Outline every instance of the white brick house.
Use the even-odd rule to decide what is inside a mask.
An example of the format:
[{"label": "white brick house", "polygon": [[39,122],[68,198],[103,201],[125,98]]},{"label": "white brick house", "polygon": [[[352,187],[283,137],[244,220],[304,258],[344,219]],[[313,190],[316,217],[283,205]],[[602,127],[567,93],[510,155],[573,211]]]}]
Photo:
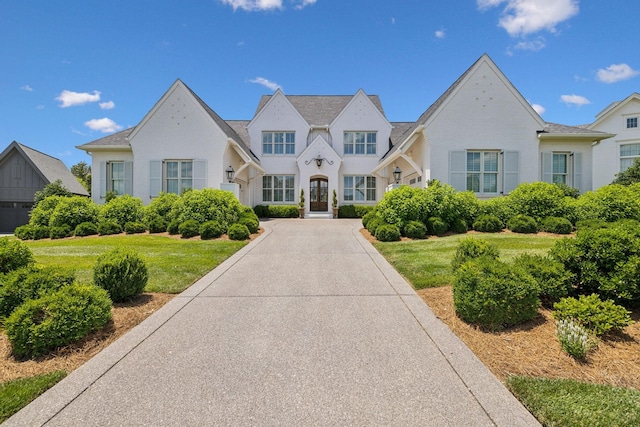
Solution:
[{"label": "white brick house", "polygon": [[[391,123],[387,120],[379,98],[360,90],[351,96],[290,96],[279,90],[260,99],[255,115],[249,120],[224,121],[179,79],[175,82],[137,126],[78,147],[92,155],[93,195],[95,202],[102,202],[107,191],[131,194],[148,203],[162,191],[179,193],[188,188],[222,188],[234,191],[242,203],[251,206],[262,204],[297,204],[301,188],[305,190],[306,212],[328,213],[331,209],[331,194],[335,189],[340,204],[375,204],[381,199],[387,186],[394,183],[393,170],[401,169],[401,183],[423,188],[430,179],[437,179],[460,190],[470,190],[484,198],[507,194],[520,183],[536,181],[563,182],[584,192],[608,183],[593,167],[595,150],[606,150],[618,130],[597,122],[592,127],[574,127],[548,123],[541,118],[487,55],[483,55],[415,121]],[[234,169],[233,183],[226,183],[226,169]],[[634,107],[638,101],[637,97],[626,102]]]}]

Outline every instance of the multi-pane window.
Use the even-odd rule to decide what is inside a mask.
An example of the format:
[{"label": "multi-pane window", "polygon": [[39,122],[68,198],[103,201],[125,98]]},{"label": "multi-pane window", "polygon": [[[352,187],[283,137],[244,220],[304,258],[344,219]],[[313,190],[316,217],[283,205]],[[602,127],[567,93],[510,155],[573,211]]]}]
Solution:
[{"label": "multi-pane window", "polygon": [[263,202],[295,202],[295,182],[294,175],[265,175],[262,179]]},{"label": "multi-pane window", "polygon": [[466,189],[477,193],[498,193],[498,176],[499,152],[495,151],[467,151],[467,184]]},{"label": "multi-pane window", "polygon": [[181,194],[185,191],[193,188],[193,162],[190,160],[167,160],[165,163],[165,174],[166,192],[169,193]]},{"label": "multi-pane window", "polygon": [[107,165],[107,191],[111,191],[118,195],[122,195],[125,194],[125,169],[124,162],[109,162]]},{"label": "multi-pane window", "polygon": [[555,184],[567,184],[568,164],[568,153],[553,153],[552,164],[552,182]]},{"label": "multi-pane window", "polygon": [[620,170],[621,172],[633,165],[635,159],[640,158],[640,144],[626,144],[620,146]]},{"label": "multi-pane window", "polygon": [[376,178],[372,176],[344,176],[344,201],[376,201]]},{"label": "multi-pane window", "polygon": [[377,132],[344,132],[344,155],[375,155],[377,152]]},{"label": "multi-pane window", "polygon": [[262,132],[262,151],[264,155],[295,155],[295,132]]},{"label": "multi-pane window", "polygon": [[626,128],[637,128],[638,126],[638,117],[631,117],[626,119]]}]

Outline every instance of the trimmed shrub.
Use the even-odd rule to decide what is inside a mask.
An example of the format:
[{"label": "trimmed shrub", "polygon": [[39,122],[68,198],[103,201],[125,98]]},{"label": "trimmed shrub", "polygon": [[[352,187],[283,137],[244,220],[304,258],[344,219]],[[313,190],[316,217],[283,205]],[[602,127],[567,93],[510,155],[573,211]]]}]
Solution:
[{"label": "trimmed shrub", "polygon": [[101,221],[112,221],[117,223],[124,229],[127,222],[141,223],[143,218],[143,207],[141,199],[126,194],[114,198],[103,206],[100,215]]},{"label": "trimmed shrub", "polygon": [[170,222],[167,227],[167,231],[170,235],[174,235],[179,234],[179,229],[180,223],[178,220],[174,220]]},{"label": "trimmed shrub", "polygon": [[149,219],[147,225],[148,229],[150,233],[162,233],[166,231],[167,231],[167,223],[163,218],[158,215]]},{"label": "trimmed shrub", "polygon": [[297,218],[299,215],[298,205],[268,205],[268,216],[272,218]]},{"label": "trimmed shrub", "polygon": [[114,302],[118,302],[126,300],[138,295],[143,292],[148,280],[148,272],[146,264],[142,257],[134,249],[118,248],[114,248],[98,257],[93,274],[94,283],[108,292],[110,297]]},{"label": "trimmed shrub", "polygon": [[232,240],[245,240],[249,239],[250,235],[249,230],[246,225],[237,223],[230,226],[227,232],[228,236]]},{"label": "trimmed shrub", "polygon": [[56,226],[50,227],[50,238],[53,239],[57,239],[69,237],[73,234],[72,231],[71,227],[68,225],[63,225],[61,226]]},{"label": "trimmed shrub", "polygon": [[427,233],[427,229],[425,225],[420,221],[409,221],[405,226],[403,232],[404,236],[413,239],[421,239],[425,238]]},{"label": "trimmed shrub", "polygon": [[72,284],[75,279],[74,273],[57,267],[40,267],[28,266],[9,273],[2,279],[3,283],[0,287],[0,318],[9,316],[16,308],[25,302],[32,299],[36,299],[50,293],[58,290],[64,286]]},{"label": "trimmed shrub", "polygon": [[569,197],[573,199],[577,199],[580,195],[580,191],[577,189],[569,186],[563,183],[554,183],[553,185],[557,186],[563,193],[565,197]]},{"label": "trimmed shrub", "polygon": [[461,216],[463,207],[461,203],[465,202],[463,195],[456,198],[456,190],[451,186],[447,184],[442,184],[437,180],[433,180],[428,187],[422,190],[423,215],[417,218],[426,224],[429,230],[429,219],[433,217],[440,217],[444,223],[449,224],[456,218]]},{"label": "trimmed shrub", "polygon": [[478,324],[490,330],[499,330],[505,327],[521,324],[532,319],[537,316],[539,303],[538,296],[539,291],[534,279],[529,274],[514,266],[510,266],[495,259],[481,258],[465,263],[456,270],[453,285],[454,307],[457,314],[465,321]]},{"label": "trimmed shrub", "polygon": [[367,225],[370,220],[376,217],[376,215],[375,211],[371,211],[367,213],[362,217],[362,224],[364,228],[367,228]]},{"label": "trimmed shrub", "polygon": [[253,209],[254,213],[260,218],[267,218],[270,216],[269,213],[269,207],[266,205],[256,205]]},{"label": "trimmed shrub", "polygon": [[549,216],[553,216],[562,217],[566,215],[567,209],[564,191],[556,185],[544,182],[534,182],[532,183],[521,183],[508,195],[509,204],[515,215],[526,215],[538,221]]},{"label": "trimmed shrub", "polygon": [[124,227],[124,230],[126,234],[136,234],[143,233],[147,231],[146,225],[140,222],[127,222]]},{"label": "trimmed shrub", "polygon": [[[481,206],[480,202],[474,193],[470,191],[465,191],[463,192],[457,192],[453,194],[453,207],[455,214],[454,218],[450,220],[451,230],[457,233],[463,233],[467,231],[468,227],[472,225],[474,221],[480,213]],[[454,224],[463,222],[465,230],[463,231],[457,231],[454,228]],[[459,225],[456,225],[457,230],[461,230],[463,226]]]},{"label": "trimmed shrub", "polygon": [[8,237],[0,237],[0,273],[6,273],[29,265],[34,262],[32,253],[28,246],[18,240],[12,239]]},{"label": "trimmed shrub", "polygon": [[507,228],[512,231],[518,233],[527,233],[525,234],[537,233],[538,228],[537,223],[535,219],[529,216],[522,214],[518,214],[520,215],[516,215],[510,219],[507,224]]},{"label": "trimmed shrub", "polygon": [[458,245],[453,259],[452,260],[452,267],[454,271],[460,267],[460,266],[468,261],[483,257],[486,257],[490,259],[497,260],[499,256],[499,251],[497,246],[487,241],[487,240],[470,237],[460,241]]},{"label": "trimmed shrub", "polygon": [[477,217],[473,224],[473,229],[477,231],[484,232],[498,232],[502,231],[503,227],[503,223],[497,216],[483,214]]},{"label": "trimmed shrub", "polygon": [[400,231],[396,225],[390,224],[383,224],[376,228],[375,235],[376,239],[382,242],[387,242],[396,241],[400,240],[401,234],[400,236]]},{"label": "trimmed shrub", "polygon": [[354,205],[340,205],[338,209],[338,214],[339,218],[358,218],[355,207]]},{"label": "trimmed shrub", "polygon": [[241,215],[238,221],[239,224],[244,224],[249,230],[251,234],[256,234],[259,230],[259,219],[253,212],[249,214],[245,213],[241,214]]},{"label": "trimmed shrub", "polygon": [[376,231],[379,226],[386,224],[383,219],[377,216],[374,217],[367,222],[367,229],[370,233],[371,235],[375,236]]},{"label": "trimmed shrub", "polygon": [[439,217],[430,217],[427,221],[426,225],[429,234],[441,236],[447,231],[449,227],[447,223],[443,219]]},{"label": "trimmed shrub", "polygon": [[[149,224],[154,219],[158,217],[162,218],[167,224],[169,221],[169,214],[174,204],[179,198],[178,194],[161,192],[157,197],[153,198],[149,205],[143,208],[143,221]],[[166,231],[166,225],[164,231]]]},{"label": "trimmed shrub", "polygon": [[45,185],[41,191],[36,191],[34,195],[34,201],[33,208],[37,207],[41,201],[50,196],[55,196],[72,197],[73,195],[62,183],[62,179],[56,179],[55,181]]},{"label": "trimmed shrub", "polygon": [[599,219],[587,219],[585,220],[581,220],[576,223],[576,230],[578,231],[587,228],[604,228],[608,227],[608,223],[606,221]]},{"label": "trimmed shrub", "polygon": [[75,230],[75,235],[81,237],[98,234],[98,230],[97,226],[93,223],[89,222],[85,222],[78,225]]},{"label": "trimmed shrub", "polygon": [[610,331],[621,331],[632,322],[629,312],[623,307],[615,304],[609,300],[602,301],[596,293],[588,296],[582,295],[578,299],[570,297],[562,299],[553,306],[555,310],[553,315],[556,320],[567,320],[571,319],[577,321],[578,323],[598,336],[603,335]]},{"label": "trimmed shrub", "polygon": [[581,195],[577,201],[576,208],[576,220],[591,219],[601,219],[608,222],[612,222],[621,219],[640,219],[640,198],[633,187],[614,184],[602,187],[595,191],[591,191]]},{"label": "trimmed shrub", "polygon": [[[480,202],[479,214],[476,218],[476,221],[480,215],[489,215],[498,218],[501,223],[501,229],[505,227],[507,221],[513,216],[518,213],[512,208],[508,195],[503,197],[496,197],[486,200]],[[475,221],[471,224],[475,223]]]},{"label": "trimmed shrub", "polygon": [[232,224],[236,223],[245,208],[231,192],[222,190],[205,188],[201,190],[193,190],[183,193],[181,197],[176,200],[169,214],[170,220],[178,220],[181,224],[188,220],[193,220],[200,224],[212,220],[218,221],[226,230]]},{"label": "trimmed shrub", "polygon": [[122,232],[122,228],[117,222],[111,221],[103,221],[98,224],[98,235],[108,235],[119,234]]},{"label": "trimmed shrub", "polygon": [[216,221],[208,221],[200,226],[199,231],[202,240],[206,240],[220,237],[225,233],[221,225]]},{"label": "trimmed shrub", "polygon": [[570,234],[573,228],[571,223],[568,219],[560,217],[546,217],[542,222],[541,227],[542,231],[558,234]]},{"label": "trimmed shrub", "polygon": [[12,346],[13,353],[19,357],[40,355],[48,351],[81,339],[89,333],[103,327],[111,318],[111,301],[105,291],[95,286],[74,284],[66,286],[55,292],[34,300],[30,300],[16,309],[6,321],[5,326],[7,336]]},{"label": "trimmed shrub", "polygon": [[394,224],[401,230],[406,223],[413,220],[417,220],[425,222],[427,217],[425,213],[426,209],[426,203],[425,192],[420,189],[407,186],[402,187],[386,192],[382,200],[378,203],[376,211],[379,217],[387,224]]},{"label": "trimmed shrub", "polygon": [[21,240],[32,240],[33,238],[33,226],[31,226],[27,224],[28,225],[18,226],[14,231],[14,236]]},{"label": "trimmed shrub", "polygon": [[468,229],[468,227],[466,221],[461,218],[455,218],[453,222],[450,227],[450,230],[454,232],[454,233],[461,234],[467,233]]},{"label": "trimmed shrub", "polygon": [[66,199],[68,197],[57,195],[52,195],[54,196],[49,196],[40,201],[37,205],[32,208],[30,215],[30,225],[49,226],[51,216],[56,207],[61,201]]},{"label": "trimmed shrub", "polygon": [[187,220],[179,225],[178,230],[182,238],[190,238],[199,235],[199,227],[200,229],[199,223],[195,220]]},{"label": "trimmed shrub", "polygon": [[514,264],[529,273],[536,281],[540,290],[539,296],[543,305],[550,308],[558,301],[562,298],[570,296],[574,292],[571,284],[572,274],[564,269],[564,266],[560,263],[547,256],[539,255],[523,254],[514,259]]},{"label": "trimmed shrub", "polygon": [[72,231],[81,223],[86,222],[97,222],[100,209],[91,199],[81,196],[76,196],[72,197],[63,197],[52,212],[48,225],[51,227],[69,226]]}]

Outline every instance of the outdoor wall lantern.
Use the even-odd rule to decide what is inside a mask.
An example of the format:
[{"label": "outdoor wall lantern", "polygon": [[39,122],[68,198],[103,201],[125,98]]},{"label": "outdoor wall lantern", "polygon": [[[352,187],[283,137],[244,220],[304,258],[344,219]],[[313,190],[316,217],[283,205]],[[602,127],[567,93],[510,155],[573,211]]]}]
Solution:
[{"label": "outdoor wall lantern", "polygon": [[234,178],[235,171],[232,166],[229,166],[226,170],[226,176],[228,180],[229,183],[233,183],[232,182]]},{"label": "outdoor wall lantern", "polygon": [[399,184],[399,182],[401,178],[402,171],[401,170],[398,166],[396,166],[393,172],[393,176],[396,184]]},{"label": "outdoor wall lantern", "polygon": [[305,165],[309,165],[312,161],[315,161],[318,168],[320,168],[322,165],[323,161],[325,161],[329,163],[331,165],[333,165],[334,162],[329,160],[325,158],[321,158],[319,155],[317,158],[312,159],[308,161],[305,161]]}]

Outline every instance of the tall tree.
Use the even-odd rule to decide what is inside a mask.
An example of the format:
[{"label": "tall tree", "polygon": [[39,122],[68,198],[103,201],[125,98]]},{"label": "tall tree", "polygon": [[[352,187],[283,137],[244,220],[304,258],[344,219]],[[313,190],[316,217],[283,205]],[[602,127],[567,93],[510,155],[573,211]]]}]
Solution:
[{"label": "tall tree", "polygon": [[87,191],[91,194],[91,168],[85,161],[81,161],[71,167],[71,173],[74,175]]}]

